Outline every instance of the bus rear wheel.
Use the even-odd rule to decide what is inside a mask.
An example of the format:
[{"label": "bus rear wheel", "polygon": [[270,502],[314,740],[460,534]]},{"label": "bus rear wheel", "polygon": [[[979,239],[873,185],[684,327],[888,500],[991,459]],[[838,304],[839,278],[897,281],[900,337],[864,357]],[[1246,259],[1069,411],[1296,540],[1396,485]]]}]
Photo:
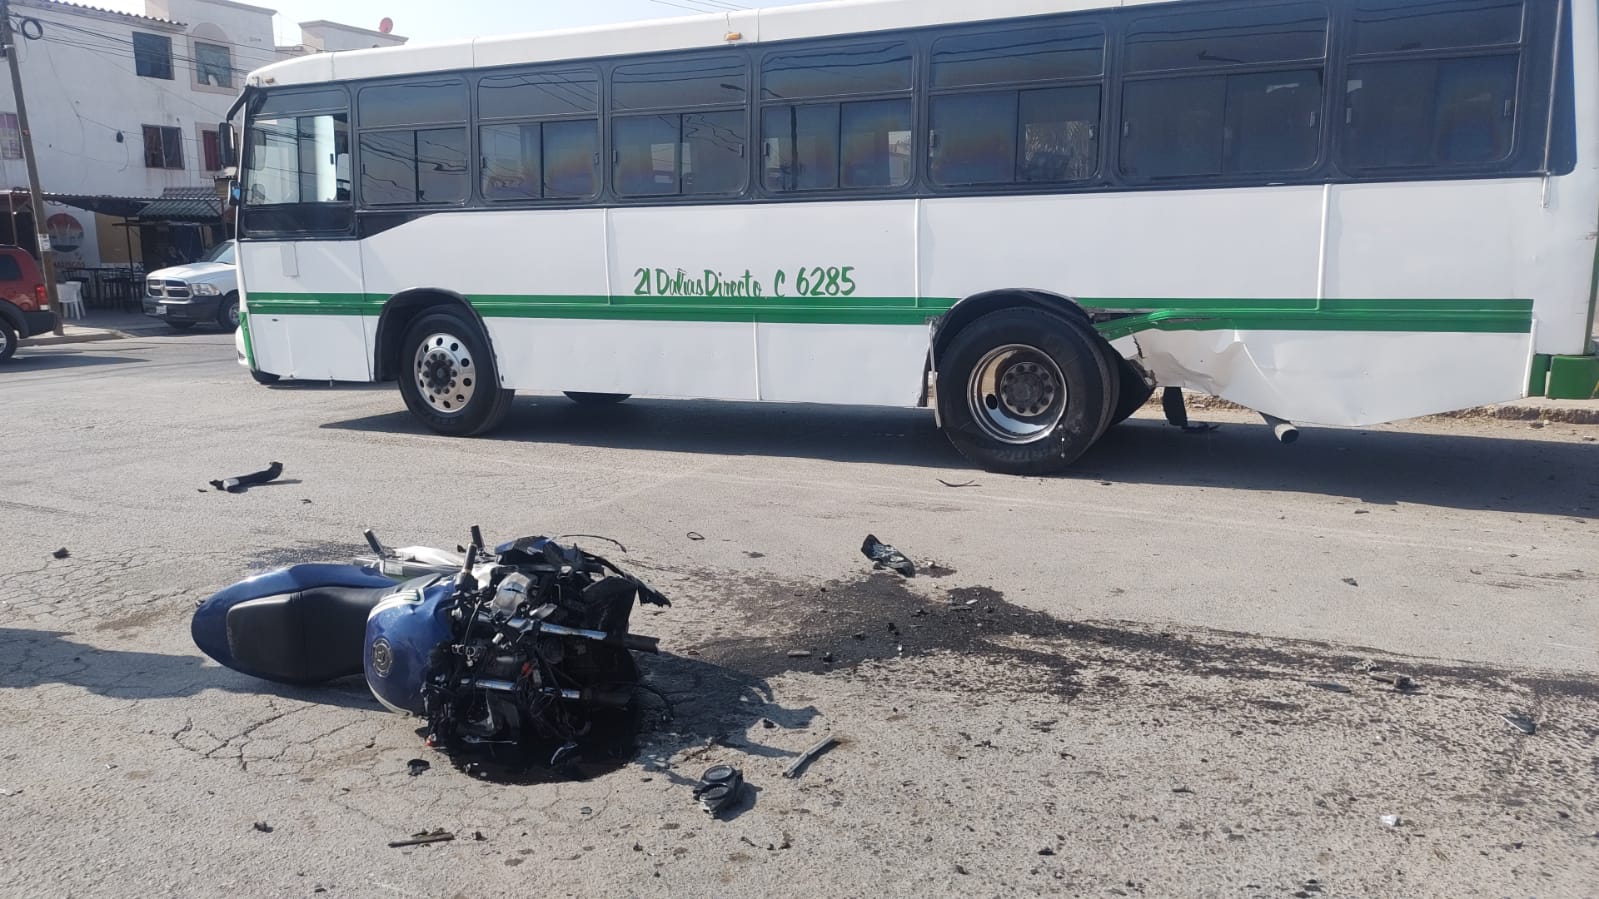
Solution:
[{"label": "bus rear wheel", "polygon": [[408,409],[429,429],[448,436],[474,436],[486,433],[501,423],[508,413],[515,391],[500,389],[494,362],[478,325],[462,313],[446,310],[425,314],[409,327],[401,346],[399,387]]},{"label": "bus rear wheel", "polygon": [[1138,411],[1152,397],[1155,387],[1147,381],[1142,373],[1133,363],[1123,359],[1116,361],[1115,365],[1120,373],[1120,395],[1110,421],[1111,426],[1121,423]]},{"label": "bus rear wheel", "polygon": [[944,431],[956,448],[970,460],[989,471],[1026,475],[1053,473],[1067,467],[1087,450],[1108,427],[1119,397],[1119,379],[1099,340],[1086,324],[1035,309],[1008,309],[984,315],[955,334],[939,362],[937,399]]},{"label": "bus rear wheel", "polygon": [[581,405],[599,406],[620,404],[630,398],[630,394],[601,393],[570,391],[565,391],[564,395],[572,401]]}]

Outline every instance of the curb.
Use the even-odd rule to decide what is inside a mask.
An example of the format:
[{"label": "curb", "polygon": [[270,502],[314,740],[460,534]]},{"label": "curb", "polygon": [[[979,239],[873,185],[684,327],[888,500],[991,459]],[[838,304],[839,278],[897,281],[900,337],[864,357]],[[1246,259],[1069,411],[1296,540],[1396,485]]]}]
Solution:
[{"label": "curb", "polygon": [[92,333],[56,335],[50,334],[23,339],[18,342],[18,348],[41,347],[78,343],[99,342],[131,338],[136,336],[127,332],[111,329],[95,329]]}]

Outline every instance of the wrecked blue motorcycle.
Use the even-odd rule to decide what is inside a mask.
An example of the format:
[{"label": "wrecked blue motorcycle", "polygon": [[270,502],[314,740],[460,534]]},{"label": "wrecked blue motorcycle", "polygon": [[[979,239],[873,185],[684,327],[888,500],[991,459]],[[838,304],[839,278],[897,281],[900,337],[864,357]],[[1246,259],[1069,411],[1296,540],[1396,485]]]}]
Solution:
[{"label": "wrecked blue motorcycle", "polygon": [[253,577],[225,589],[201,603],[192,619],[192,639],[205,654],[232,670],[276,682],[305,686],[363,673],[374,696],[390,710],[426,717],[428,744],[446,750],[507,745],[533,751],[552,769],[579,758],[589,743],[635,706],[641,677],[632,652],[658,653],[658,640],[630,633],[630,617],[635,604],[670,606],[667,598],[605,559],[543,537],[522,538],[486,551],[479,528],[472,528],[472,543],[455,554],[422,546],[389,551],[370,530],[364,533],[374,554],[348,565],[305,564]]}]

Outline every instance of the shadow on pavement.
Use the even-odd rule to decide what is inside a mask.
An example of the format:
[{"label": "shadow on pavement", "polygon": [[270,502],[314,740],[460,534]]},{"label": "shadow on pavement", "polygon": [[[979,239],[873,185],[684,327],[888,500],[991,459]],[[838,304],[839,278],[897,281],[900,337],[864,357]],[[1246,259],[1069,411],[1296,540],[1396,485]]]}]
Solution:
[{"label": "shadow on pavement", "polygon": [[98,355],[76,351],[55,351],[49,347],[30,348],[22,347],[12,359],[0,365],[0,378],[9,373],[35,372],[144,362],[148,360],[136,358]]},{"label": "shadow on pavement", "polygon": [[198,656],[184,656],[106,649],[70,641],[71,633],[0,628],[0,689],[24,689],[53,684],[76,686],[107,698],[135,700],[193,697],[210,689],[243,694],[269,694],[291,699],[353,709],[376,710],[380,707],[364,684],[354,677],[318,687],[293,687],[252,678],[212,664]]},{"label": "shadow on pavement", "polygon": [[[1185,433],[1151,420],[1134,420],[1113,429],[1063,477],[1131,483],[1316,494],[1382,504],[1406,503],[1449,508],[1599,518],[1599,452],[1593,444],[1457,433],[1427,433],[1306,428],[1294,446],[1277,444],[1264,424],[1228,422],[1212,433]],[[616,407],[582,407],[558,397],[519,398],[510,419],[487,440],[669,452],[762,456],[950,468],[970,468],[938,431],[925,410],[701,401],[635,400]],[[427,434],[406,411],[324,424],[323,428],[369,432]]]},{"label": "shadow on pavement", "polygon": [[1287,447],[1276,442],[1265,424],[1226,423],[1213,432],[1186,433],[1152,421],[1133,421],[1112,430],[1071,469],[1068,477],[1128,483],[1319,494],[1384,506],[1403,503],[1478,511],[1514,512],[1561,516],[1585,520],[1599,518],[1599,448],[1592,444],[1483,435],[1305,428],[1298,443]]},{"label": "shadow on pavement", "polygon": [[[936,429],[931,414],[922,410],[707,401],[633,400],[618,406],[584,407],[557,396],[519,398],[507,422],[484,440],[559,444],[656,451],[808,458],[836,461],[946,467],[966,465],[962,459]],[[325,428],[374,432],[427,433],[404,408],[392,413],[326,424]]]}]

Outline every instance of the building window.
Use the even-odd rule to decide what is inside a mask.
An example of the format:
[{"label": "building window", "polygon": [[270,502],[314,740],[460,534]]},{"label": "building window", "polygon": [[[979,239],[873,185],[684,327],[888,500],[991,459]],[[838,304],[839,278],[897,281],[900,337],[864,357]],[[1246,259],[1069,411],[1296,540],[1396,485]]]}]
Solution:
[{"label": "building window", "polygon": [[184,168],[182,152],[182,133],[180,128],[144,125],[143,130],[145,153],[145,163],[147,168],[180,170]]},{"label": "building window", "polygon": [[222,169],[220,150],[219,133],[215,130],[202,130],[201,137],[202,150],[205,172],[216,172]]},{"label": "building window", "polygon": [[227,46],[196,41],[194,46],[195,50],[195,62],[197,82],[202,85],[208,85],[225,88],[232,88],[232,69],[230,52]]},{"label": "building window", "polygon": [[170,38],[162,35],[134,32],[133,39],[136,72],[138,76],[168,80],[173,80],[172,57],[172,43]]},{"label": "building window", "polygon": [[23,155],[20,126],[17,115],[13,113],[0,114],[0,159],[11,160],[23,159]]}]

